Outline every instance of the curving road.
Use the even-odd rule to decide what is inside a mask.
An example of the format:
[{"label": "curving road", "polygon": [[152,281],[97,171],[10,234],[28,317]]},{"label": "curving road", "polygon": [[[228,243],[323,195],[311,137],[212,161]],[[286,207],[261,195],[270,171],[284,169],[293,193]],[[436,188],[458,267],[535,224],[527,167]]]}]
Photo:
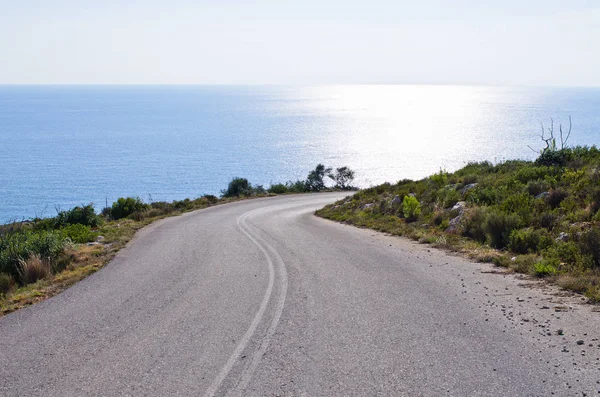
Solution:
[{"label": "curving road", "polygon": [[600,388],[600,323],[593,307],[579,304],[579,298],[557,296],[550,291],[522,286],[531,282],[495,272],[489,265],[475,264],[408,241],[319,219],[313,215],[314,210],[345,195],[339,193],[280,197],[253,200],[210,208],[159,222],[141,231],[130,245],[105,268],[56,297],[0,319],[0,395],[5,396],[501,396],[598,395]]}]

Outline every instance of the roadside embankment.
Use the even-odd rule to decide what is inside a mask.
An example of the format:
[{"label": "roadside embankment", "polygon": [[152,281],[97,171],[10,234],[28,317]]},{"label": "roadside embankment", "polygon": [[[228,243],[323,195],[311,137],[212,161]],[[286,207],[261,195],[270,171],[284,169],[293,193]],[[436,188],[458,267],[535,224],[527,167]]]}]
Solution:
[{"label": "roadside embankment", "polygon": [[514,271],[545,279],[571,291],[584,294],[592,301],[600,301],[600,150],[593,146],[572,148],[544,152],[535,162],[516,160],[494,165],[488,162],[470,163],[453,173],[442,171],[420,181],[402,180],[394,184],[387,183],[360,191],[351,198],[342,200],[317,211],[317,215],[328,219],[408,237],[414,240],[461,253],[478,261],[491,262]]}]

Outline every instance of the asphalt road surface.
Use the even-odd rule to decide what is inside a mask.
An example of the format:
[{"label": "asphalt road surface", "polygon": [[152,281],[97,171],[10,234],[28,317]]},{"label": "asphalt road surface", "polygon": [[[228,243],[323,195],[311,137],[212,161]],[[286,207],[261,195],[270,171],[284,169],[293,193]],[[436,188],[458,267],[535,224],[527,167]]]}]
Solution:
[{"label": "asphalt road surface", "polygon": [[159,222],[139,232],[134,241],[105,268],[52,299],[0,318],[0,396],[493,396],[598,396],[600,388],[600,313],[577,297],[562,296],[537,282],[500,273],[490,265],[473,263],[403,239],[342,225],[315,217],[314,210],[344,196],[337,194],[300,195],[252,200],[210,208]]}]

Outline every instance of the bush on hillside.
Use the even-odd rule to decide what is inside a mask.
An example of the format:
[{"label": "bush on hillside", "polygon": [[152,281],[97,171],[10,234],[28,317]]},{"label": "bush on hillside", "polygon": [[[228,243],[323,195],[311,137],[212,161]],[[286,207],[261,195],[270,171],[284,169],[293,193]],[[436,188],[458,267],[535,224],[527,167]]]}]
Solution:
[{"label": "bush on hillside", "polygon": [[63,253],[67,243],[62,234],[58,231],[16,231],[0,235],[0,273],[8,273],[16,279],[19,279],[19,260],[28,258],[32,255],[37,255],[49,261],[55,260]]},{"label": "bush on hillside", "polygon": [[548,182],[541,180],[537,180],[533,181],[529,181],[527,185],[527,190],[530,195],[535,197],[544,192],[547,192],[550,187],[548,183]]},{"label": "bush on hillside", "polygon": [[568,149],[564,149],[562,150],[546,150],[535,160],[535,164],[545,166],[556,166],[561,167],[566,165],[570,158],[571,151]]},{"label": "bush on hillside", "polygon": [[294,181],[290,181],[286,182],[286,186],[289,192],[292,193],[304,193],[309,191],[306,181],[298,180]]},{"label": "bush on hillside", "polygon": [[485,222],[487,218],[487,207],[475,207],[466,214],[462,235],[473,239],[482,243],[486,240]]},{"label": "bush on hillside", "polygon": [[115,220],[121,219],[126,217],[136,212],[140,212],[149,208],[149,205],[145,204],[139,197],[129,197],[125,198],[121,197],[117,201],[113,203],[109,213],[111,218]]},{"label": "bush on hillside", "polygon": [[518,228],[520,221],[519,217],[513,214],[506,214],[501,212],[491,211],[487,216],[485,220],[483,229],[484,229],[490,245],[495,248],[505,248],[508,244],[510,233],[514,230]]},{"label": "bush on hillside", "polygon": [[551,190],[548,195],[545,199],[546,203],[553,209],[558,207],[562,202],[564,200],[567,198],[568,194],[567,192],[561,189],[556,189],[558,190]]},{"label": "bush on hillside", "polygon": [[565,242],[559,241],[548,247],[542,252],[543,257],[550,259],[556,259],[559,263],[563,263],[568,266],[573,267],[578,264],[582,263],[582,259],[580,250],[577,245],[573,242]]},{"label": "bush on hillside", "polygon": [[419,202],[415,197],[411,196],[405,196],[403,200],[403,204],[402,205],[404,218],[409,222],[415,221],[421,213],[421,206]]},{"label": "bush on hillside", "polygon": [[69,210],[59,212],[56,217],[56,227],[58,228],[69,225],[79,224],[92,227],[97,227],[101,223],[101,219],[95,212],[93,204],[89,204],[85,206],[77,206]]},{"label": "bush on hillside", "polygon": [[218,203],[219,199],[216,196],[208,194],[203,194],[205,195],[201,196],[201,199],[203,199],[209,204],[213,205],[217,203]]},{"label": "bush on hillside", "polygon": [[286,184],[281,183],[277,183],[272,185],[268,188],[268,192],[270,193],[277,194],[283,194],[288,193],[288,188],[286,185]]},{"label": "bush on hillside", "polygon": [[525,228],[527,229],[514,230],[509,234],[508,248],[513,252],[521,254],[534,253],[551,245],[552,245],[552,240],[548,233],[542,230],[536,230],[532,228]]},{"label": "bush on hillside", "polygon": [[80,224],[74,224],[63,227],[60,231],[64,237],[70,239],[74,243],[85,243],[94,241],[97,237],[98,234],[93,232],[90,227]]},{"label": "bush on hillside", "polygon": [[589,230],[581,235],[579,242],[580,249],[583,254],[589,257],[591,266],[596,267],[600,267],[600,227],[594,226]]},{"label": "bush on hillside", "polygon": [[234,177],[229,183],[227,189],[221,191],[222,196],[231,198],[232,197],[249,196],[253,194],[253,190],[252,186],[246,178]]},{"label": "bush on hillside", "polygon": [[0,273],[0,295],[5,294],[6,294],[12,290],[14,286],[14,281],[13,277],[9,274],[5,273]]}]

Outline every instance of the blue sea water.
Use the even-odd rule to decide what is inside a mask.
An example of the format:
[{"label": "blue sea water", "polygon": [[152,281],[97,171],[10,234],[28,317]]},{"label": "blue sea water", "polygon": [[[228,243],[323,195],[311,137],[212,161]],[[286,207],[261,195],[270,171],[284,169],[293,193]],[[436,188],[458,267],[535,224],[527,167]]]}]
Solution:
[{"label": "blue sea water", "polygon": [[336,167],[347,165],[357,172],[357,184],[363,187],[387,181],[424,177],[440,169],[455,170],[470,161],[487,160],[494,162],[515,158],[532,159],[537,155],[527,147],[541,148],[540,123],[568,124],[568,115],[573,118],[573,131],[569,144],[600,145],[600,88],[523,88],[456,86],[355,86],[301,87],[250,86],[0,86],[0,222],[36,216],[54,216],[55,210],[93,202],[98,209],[122,196],[138,196],[145,200],[170,200],[219,193],[235,175],[246,177],[254,184],[266,184],[302,178],[319,162]]}]

